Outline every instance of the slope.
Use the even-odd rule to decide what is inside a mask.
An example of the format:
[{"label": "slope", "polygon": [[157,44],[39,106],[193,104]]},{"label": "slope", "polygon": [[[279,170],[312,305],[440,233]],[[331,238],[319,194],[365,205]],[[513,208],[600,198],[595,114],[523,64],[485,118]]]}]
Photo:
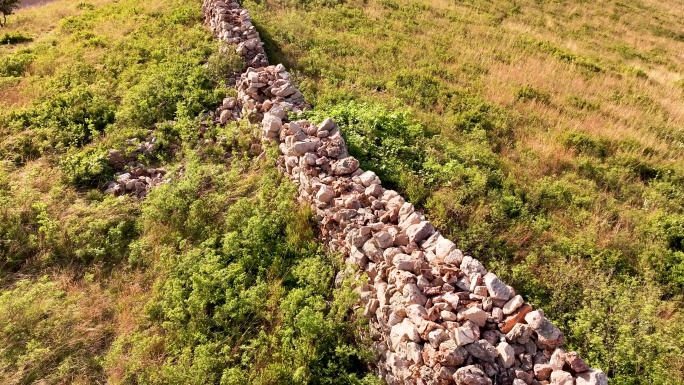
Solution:
[{"label": "slope", "polygon": [[614,2],[584,3],[400,1],[316,1],[300,2],[271,0],[262,2],[244,1],[266,42],[268,57],[291,68],[305,95],[322,116],[331,116],[340,124],[353,154],[385,181],[391,182],[409,199],[423,206],[429,219],[449,238],[477,257],[560,324],[575,349],[620,384],[683,382],[682,277],[682,187],[684,171],[682,155],[682,70],[681,8],[674,2]]}]

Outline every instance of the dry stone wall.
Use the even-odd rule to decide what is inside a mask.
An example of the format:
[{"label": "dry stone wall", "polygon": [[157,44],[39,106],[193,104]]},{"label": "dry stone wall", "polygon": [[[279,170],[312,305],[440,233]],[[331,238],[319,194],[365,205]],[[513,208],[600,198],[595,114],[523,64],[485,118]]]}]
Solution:
[{"label": "dry stone wall", "polygon": [[[545,317],[543,311],[534,309],[519,295],[473,257],[466,255],[451,241],[440,235],[424,215],[395,191],[383,188],[380,180],[373,172],[360,169],[358,160],[350,155],[339,127],[329,118],[318,124],[308,121],[287,119],[307,107],[301,94],[290,81],[289,74],[282,65],[272,66],[260,61],[241,75],[237,82],[238,98],[226,100],[218,112],[239,110],[238,116],[257,116],[261,123],[264,139],[278,142],[281,153],[279,168],[298,185],[300,198],[314,207],[323,239],[331,250],[341,253],[351,268],[341,274],[356,274],[359,280],[360,305],[369,322],[376,351],[378,374],[389,384],[527,385],[536,384],[579,385],[607,385],[607,378],[603,372],[591,368],[574,352],[565,352],[562,347],[565,340],[562,332]],[[250,16],[234,2],[205,0],[204,7],[208,25],[221,40],[229,37],[239,53],[246,42],[259,38],[242,30]],[[244,56],[248,63],[253,54],[248,50]]]},{"label": "dry stone wall", "polygon": [[256,29],[252,23],[249,13],[238,4],[237,1],[205,1],[203,5],[203,10],[205,18],[205,23],[214,33],[217,39],[222,42],[226,43],[230,46],[234,46],[237,53],[241,55],[248,66],[259,68],[268,65],[268,60],[265,52],[263,48],[263,44]]}]

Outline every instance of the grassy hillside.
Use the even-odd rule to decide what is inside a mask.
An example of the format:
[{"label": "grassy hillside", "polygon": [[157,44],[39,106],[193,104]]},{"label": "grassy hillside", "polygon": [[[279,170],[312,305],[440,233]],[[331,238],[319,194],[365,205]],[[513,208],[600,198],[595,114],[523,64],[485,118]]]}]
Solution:
[{"label": "grassy hillside", "polygon": [[[249,127],[211,127],[201,136],[199,114],[216,106],[228,93],[223,76],[234,68],[237,58],[218,53],[220,48],[202,25],[201,2],[176,0],[79,2],[62,0],[46,6],[24,10],[9,19],[0,50],[0,352],[0,384],[176,384],[371,383],[366,377],[368,353],[354,335],[360,326],[351,315],[356,296],[347,289],[332,289],[338,262],[315,241],[309,212],[296,205],[293,185],[278,175],[272,153],[265,162],[257,162],[251,145],[260,141]],[[157,150],[136,160],[147,167],[165,167],[167,182],[141,201],[131,196],[113,197],[100,192],[114,172],[106,157],[110,148],[130,155],[139,142],[155,137]]]},{"label": "grassy hillside", "polygon": [[[0,32],[0,277],[0,383],[249,384],[304,383],[373,383],[366,374],[368,355],[355,332],[364,328],[351,315],[354,293],[331,288],[338,261],[315,241],[309,213],[294,202],[293,185],[281,179],[269,160],[257,162],[250,146],[258,141],[250,127],[211,128],[200,136],[198,116],[229,94],[220,75],[233,68],[236,58],[223,55],[201,24],[200,1],[62,0],[18,12]],[[283,62],[294,72],[301,89],[316,108],[313,118],[331,115],[340,123],[352,151],[364,164],[422,208],[440,230],[514,286],[562,327],[572,348],[611,376],[611,384],[684,384],[684,101],[684,6],[676,2],[541,2],[406,0],[244,0],[266,42],[271,62]],[[167,168],[167,182],[141,201],[102,195],[101,189],[114,173],[105,156],[111,147],[128,154],[136,141],[156,137],[159,151],[137,159],[147,166]]]},{"label": "grassy hillside", "polygon": [[426,210],[428,217],[467,251],[479,257],[561,325],[573,347],[612,377],[612,384],[684,383],[684,316],[680,310],[684,300],[684,108],[684,8],[679,1],[579,2],[392,0],[333,1],[244,0],[267,42],[269,56],[293,69],[306,96],[323,115],[332,114],[341,122],[356,156]]}]

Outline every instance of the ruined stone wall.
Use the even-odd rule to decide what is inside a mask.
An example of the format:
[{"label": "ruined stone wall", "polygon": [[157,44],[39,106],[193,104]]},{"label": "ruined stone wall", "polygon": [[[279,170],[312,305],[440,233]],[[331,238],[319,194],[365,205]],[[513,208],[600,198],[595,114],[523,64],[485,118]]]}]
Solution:
[{"label": "ruined stone wall", "polygon": [[[264,140],[277,141],[282,154],[278,162],[281,170],[299,186],[300,199],[312,205],[324,240],[332,251],[341,253],[353,274],[365,274],[371,279],[358,287],[364,316],[368,317],[377,357],[377,373],[389,384],[456,384],[461,385],[522,384],[607,385],[606,374],[591,368],[574,352],[566,353],[562,347],[565,340],[561,331],[546,318],[542,310],[535,310],[476,259],[461,252],[453,242],[441,236],[419,210],[394,191],[383,188],[380,179],[371,171],[360,170],[358,161],[350,155],[339,128],[330,118],[317,125],[308,121],[287,119],[307,107],[301,94],[291,82],[289,74],[282,65],[272,66],[260,61],[241,75],[237,82],[238,98],[226,100],[216,115],[219,123],[249,115],[258,117],[261,123]],[[263,52],[262,43],[249,44],[262,50],[254,57],[254,51],[240,51],[245,42],[257,39],[247,12],[233,2],[205,0],[204,8],[208,25],[216,36],[232,44],[249,62]],[[239,105],[239,114],[225,113],[227,106]]]}]

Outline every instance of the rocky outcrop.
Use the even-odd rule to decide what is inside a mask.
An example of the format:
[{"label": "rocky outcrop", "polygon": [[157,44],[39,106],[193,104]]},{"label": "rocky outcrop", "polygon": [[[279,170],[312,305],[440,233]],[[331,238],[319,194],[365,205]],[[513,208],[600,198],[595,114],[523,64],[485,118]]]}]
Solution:
[{"label": "rocky outcrop", "polygon": [[[349,268],[339,274],[357,276],[362,312],[368,318],[377,354],[378,374],[389,384],[456,384],[460,385],[525,384],[580,384],[607,385],[606,374],[591,368],[574,352],[566,353],[562,347],[565,340],[562,332],[545,317],[543,311],[534,309],[476,259],[463,253],[455,243],[443,237],[416,207],[405,201],[397,191],[385,189],[374,172],[361,170],[358,160],[350,155],[339,127],[329,118],[317,124],[296,118],[298,112],[307,107],[300,93],[291,83],[283,65],[249,67],[237,82],[238,96],[236,102],[242,116],[259,117],[264,139],[276,142],[282,154],[279,160],[279,168],[299,186],[299,197],[314,208],[322,237],[330,249],[343,255]],[[234,29],[221,15],[226,9],[248,20],[237,4],[214,0],[206,0],[204,6],[209,26],[220,39]]]}]

